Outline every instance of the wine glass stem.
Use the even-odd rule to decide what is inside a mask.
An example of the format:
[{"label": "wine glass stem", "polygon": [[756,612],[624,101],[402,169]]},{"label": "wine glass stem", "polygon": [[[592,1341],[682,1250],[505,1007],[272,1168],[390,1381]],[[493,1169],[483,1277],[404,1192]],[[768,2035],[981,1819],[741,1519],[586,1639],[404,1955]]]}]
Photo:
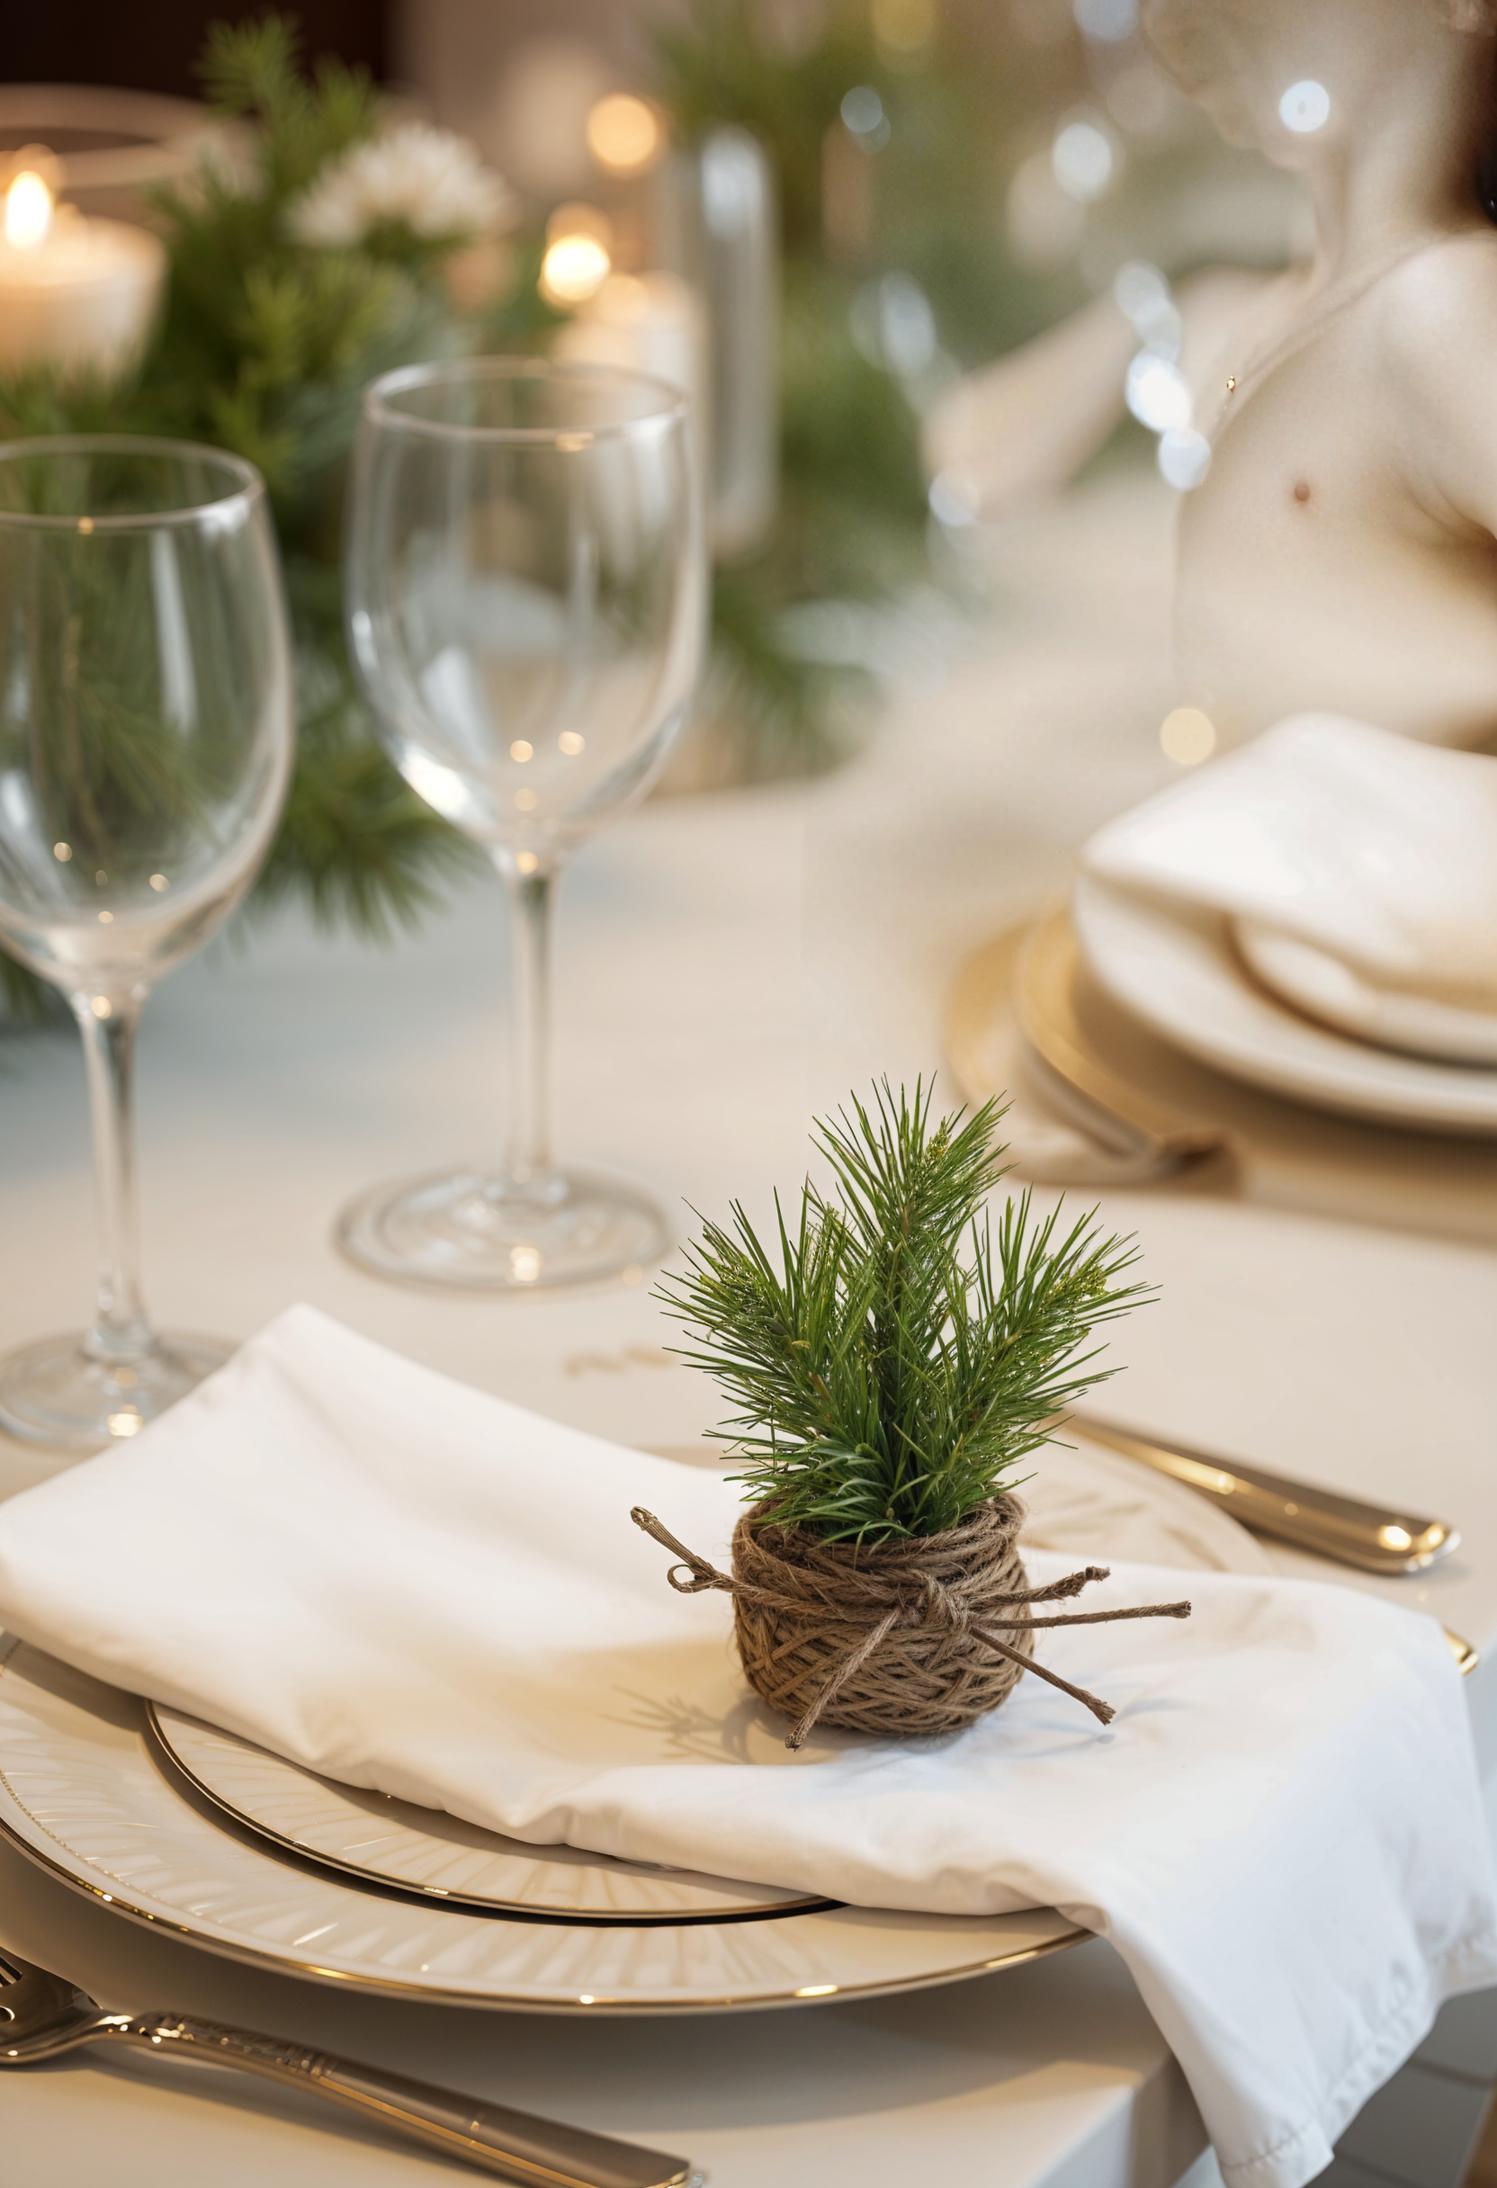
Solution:
[{"label": "wine glass stem", "polygon": [[85,1344],[90,1354],[109,1365],[125,1368],[151,1351],[154,1343],[141,1292],[133,1121],[133,1063],[138,1007],[130,1003],[105,1004],[106,1015],[98,1015],[90,998],[77,1005],[87,1066],[94,1145],[100,1257],[95,1316]]},{"label": "wine glass stem", "polygon": [[550,1140],[550,958],[554,870],[542,866],[529,873],[510,865],[505,872],[511,900],[512,991],[510,1120],[505,1174],[507,1186],[520,1198],[544,1198],[553,1173]]}]

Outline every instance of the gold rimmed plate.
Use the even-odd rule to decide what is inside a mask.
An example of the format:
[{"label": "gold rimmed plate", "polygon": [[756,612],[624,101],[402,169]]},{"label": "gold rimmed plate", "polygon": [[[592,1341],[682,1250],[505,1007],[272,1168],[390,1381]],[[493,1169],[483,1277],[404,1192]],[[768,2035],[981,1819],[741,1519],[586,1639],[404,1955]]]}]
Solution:
[{"label": "gold rimmed plate", "polygon": [[452,1816],[329,1779],[166,1705],[147,1703],[146,1730],[167,1763],[212,1807],[273,1847],[354,1880],[474,1910],[597,1922],[706,1922],[795,1912],[832,1903],[780,1888],[590,1854],[567,1846],[536,1846],[484,1830]]},{"label": "gold rimmed plate", "polygon": [[1317,1107],[1404,1129],[1497,1137],[1497,1069],[1404,1053],[1335,1031],[1284,1001],[1248,970],[1226,921],[1214,915],[1184,913],[1083,875],[1072,894],[1072,919],[1086,967],[1106,994],[1136,1021],[1189,1057],[1243,1083]]},{"label": "gold rimmed plate", "polygon": [[917,1989],[1012,1968],[1083,1941],[1087,1933],[1054,1909],[966,1918],[815,1905],[719,1920],[626,1922],[524,1917],[363,1885],[279,1852],[228,1827],[159,1765],[137,1700],[10,1638],[0,1638],[0,1833],[60,1880],[125,1917],[159,1928],[232,1959],[378,1994],[495,2009],[636,2016],[779,2007]]}]

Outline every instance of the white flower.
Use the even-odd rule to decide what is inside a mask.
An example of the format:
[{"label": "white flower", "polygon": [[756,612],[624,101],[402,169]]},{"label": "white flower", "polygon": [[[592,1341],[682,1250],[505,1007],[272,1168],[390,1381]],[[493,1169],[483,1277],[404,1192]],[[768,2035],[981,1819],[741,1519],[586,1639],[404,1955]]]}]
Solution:
[{"label": "white flower", "polygon": [[355,146],[328,165],[288,211],[290,232],[302,243],[329,248],[357,247],[378,227],[396,223],[423,238],[471,237],[495,228],[509,215],[513,196],[503,178],[483,165],[471,143],[459,134],[421,122],[407,122],[372,140]]}]

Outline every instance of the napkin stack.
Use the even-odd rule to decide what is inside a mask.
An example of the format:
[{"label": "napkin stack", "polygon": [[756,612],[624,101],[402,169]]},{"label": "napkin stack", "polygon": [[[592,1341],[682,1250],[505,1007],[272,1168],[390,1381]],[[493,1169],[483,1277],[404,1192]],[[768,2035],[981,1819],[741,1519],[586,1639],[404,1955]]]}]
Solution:
[{"label": "napkin stack", "polygon": [[[724,1598],[676,1596],[628,1511],[642,1501],[705,1555],[726,1558],[735,1494],[718,1475],[612,1446],[449,1382],[301,1307],[282,1316],[214,1378],[138,1438],[0,1507],[0,1619],[13,1631],[90,1673],[210,1719],[319,1771],[528,1839],[759,1880],[879,1907],[982,1913],[1053,1904],[1113,1941],[1182,2064],[1233,2188],[1299,2188],[1325,2165],[1341,2127],[1420,2040],[1446,1996],[1497,1982],[1497,1905],[1461,1684],[1438,1625],[1348,1588],[1259,1577],[1193,1576],[1194,1619],[1070,1628],[1043,1637],[1045,1659],[1119,1706],[1107,1731],[1044,1683],[1026,1678],[1006,1706],[954,1739],[902,1745],[819,1731],[796,1756],[742,1685]],[[1099,1605],[1178,1593],[1178,1578],[1129,1567],[1097,1592]],[[1034,1554],[1037,1581],[1065,1569],[1053,1553]]]},{"label": "napkin stack", "polygon": [[1497,1063],[1497,758],[1435,748],[1340,716],[1309,714],[1290,719],[1102,828],[1085,847],[1081,865],[1088,876],[1190,915],[1226,916],[1244,956],[1260,978],[1303,1009],[1363,1038],[1434,1055]]}]

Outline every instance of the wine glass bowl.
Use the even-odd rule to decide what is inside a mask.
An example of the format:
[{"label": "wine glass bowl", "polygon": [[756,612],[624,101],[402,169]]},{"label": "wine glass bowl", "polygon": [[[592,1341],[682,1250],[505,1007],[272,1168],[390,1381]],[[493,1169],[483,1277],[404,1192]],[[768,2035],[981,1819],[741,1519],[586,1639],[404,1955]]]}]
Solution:
[{"label": "wine glass bowl", "polygon": [[[119,441],[0,445],[0,651],[13,677],[0,701],[0,930],[15,955],[61,987],[82,981],[93,994],[147,984],[201,943],[246,887],[266,847],[282,798],[288,756],[275,675],[255,680],[252,662],[272,649],[241,603],[261,596],[266,547],[261,529],[241,518],[242,497],[258,495],[256,475],[233,459],[195,451],[163,459],[161,443]],[[205,498],[179,511],[158,510],[163,461],[171,468],[173,491]]]},{"label": "wine glass bowl", "polygon": [[92,1098],[103,1244],[96,1320],[84,1335],[44,1341],[0,1361],[0,1425],[34,1440],[80,1449],[134,1432],[228,1353],[219,1341],[159,1338],[147,1320],[138,1278],[129,1108],[135,1019],[151,986],[209,936],[244,894],[267,850],[284,800],[293,747],[290,648],[262,481],[252,467],[222,452],[132,436],[84,436],[0,444],[0,942],[65,995],[83,1031]]},{"label": "wine glass bowl", "polygon": [[362,683],[398,768],[426,802],[500,855],[556,858],[646,790],[681,725],[696,675],[703,583],[691,546],[694,515],[683,398],[659,382],[615,371],[488,358],[395,371],[370,390],[356,463],[348,557],[350,641]]},{"label": "wine glass bowl", "polygon": [[656,1258],[665,1238],[657,1210],[627,1187],[553,1163],[546,1128],[549,905],[556,869],[588,835],[646,792],[684,721],[700,661],[706,584],[701,518],[684,397],[644,375],[532,360],[468,359],[395,371],[369,390],[355,457],[348,515],[347,600],[352,659],[385,743],[406,781],[427,803],[484,847],[511,888],[515,1031],[508,1150],[503,1162],[371,1189],[340,1217],[338,1240],[359,1263],[385,1276],[463,1288],[518,1291],[605,1277]]}]

